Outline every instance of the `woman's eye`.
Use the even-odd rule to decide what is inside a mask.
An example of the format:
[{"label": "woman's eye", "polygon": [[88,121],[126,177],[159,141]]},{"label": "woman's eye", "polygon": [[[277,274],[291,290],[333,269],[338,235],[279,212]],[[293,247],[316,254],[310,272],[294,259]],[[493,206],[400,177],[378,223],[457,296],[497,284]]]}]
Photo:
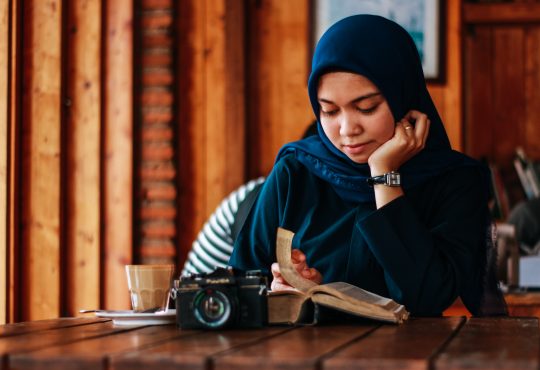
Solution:
[{"label": "woman's eye", "polygon": [[367,108],[357,107],[357,110],[362,113],[365,114],[370,114],[374,112],[377,109],[378,105],[375,105]]},{"label": "woman's eye", "polygon": [[320,110],[321,114],[325,116],[333,116],[337,114],[338,110],[331,110],[327,111],[323,110]]}]

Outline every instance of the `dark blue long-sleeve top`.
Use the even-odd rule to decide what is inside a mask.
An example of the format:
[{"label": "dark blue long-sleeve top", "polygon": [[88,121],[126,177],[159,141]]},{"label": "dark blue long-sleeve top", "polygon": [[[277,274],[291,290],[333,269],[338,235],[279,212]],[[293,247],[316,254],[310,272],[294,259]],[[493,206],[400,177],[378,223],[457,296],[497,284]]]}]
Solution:
[{"label": "dark blue long-sleeve top", "polygon": [[440,175],[421,185],[406,191],[405,195],[377,210],[373,203],[353,203],[342,200],[328,183],[313,175],[292,154],[282,158],[275,166],[262,189],[260,195],[237,240],[229,265],[241,270],[260,269],[269,274],[270,265],[276,261],[275,249],[277,228],[282,227],[294,232],[293,248],[300,248],[306,255],[308,265],[322,272],[324,282],[345,281],[402,303],[415,315],[438,315],[453,302],[460,292],[473,296],[480,296],[480,292],[466,291],[478,289],[478,281],[481,277],[485,247],[487,210],[481,172],[476,167],[461,167]]}]

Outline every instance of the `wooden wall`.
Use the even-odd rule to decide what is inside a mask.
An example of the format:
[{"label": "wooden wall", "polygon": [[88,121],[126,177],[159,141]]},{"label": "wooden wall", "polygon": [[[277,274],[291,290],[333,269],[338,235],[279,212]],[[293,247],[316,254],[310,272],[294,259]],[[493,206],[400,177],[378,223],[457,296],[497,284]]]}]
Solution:
[{"label": "wooden wall", "polygon": [[131,64],[132,3],[126,0],[103,3],[99,0],[64,2],[60,0],[36,1],[12,1],[3,2],[0,11],[1,42],[0,59],[0,137],[2,141],[1,169],[2,221],[1,259],[3,288],[0,320],[14,321],[39,319],[76,314],[79,309],[100,307],[127,308],[129,303],[125,285],[124,264],[131,262],[132,246],[131,196],[132,182],[132,82]]},{"label": "wooden wall", "polygon": [[463,98],[462,86],[462,0],[444,1],[446,6],[442,13],[445,26],[443,51],[444,59],[444,69],[445,79],[442,84],[428,84],[428,88],[441,117],[443,121],[452,146],[456,150],[463,150],[462,102]]},{"label": "wooden wall", "polygon": [[8,109],[8,96],[10,68],[9,58],[10,52],[10,44],[9,40],[10,36],[10,8],[8,2],[5,1],[0,4],[0,278],[4,283],[0,283],[0,324],[5,322],[7,305],[7,297],[8,289],[7,285],[8,263],[8,253],[7,224],[8,220],[7,213],[8,185],[8,165],[9,137],[8,122],[9,118]]},{"label": "wooden wall", "polygon": [[536,160],[540,160],[540,147],[537,142],[540,135],[540,95],[537,90],[540,83],[540,59],[538,52],[540,45],[540,4],[536,2],[526,2],[518,4],[468,4],[464,9],[464,22],[465,26],[464,41],[464,86],[466,94],[464,104],[465,150],[473,156],[479,158],[483,157],[498,165],[509,192],[511,204],[514,204],[523,199],[524,195],[512,163],[517,147],[522,147],[528,156]]},{"label": "wooden wall", "polygon": [[177,61],[178,83],[176,89],[177,121],[178,211],[178,238],[179,254],[178,265],[181,266],[194,238],[208,216],[225,196],[236,187],[243,183],[245,176],[245,86],[244,63],[244,7],[242,0],[187,0],[178,3],[178,57]]},{"label": "wooden wall", "polygon": [[287,2],[253,0],[248,2],[247,33],[248,66],[247,73],[248,154],[247,159],[247,172],[249,179],[268,174],[272,167],[278,150],[284,143],[300,139],[304,131],[314,118],[307,94],[307,80],[309,76],[312,38],[310,36],[310,0],[299,0]]}]

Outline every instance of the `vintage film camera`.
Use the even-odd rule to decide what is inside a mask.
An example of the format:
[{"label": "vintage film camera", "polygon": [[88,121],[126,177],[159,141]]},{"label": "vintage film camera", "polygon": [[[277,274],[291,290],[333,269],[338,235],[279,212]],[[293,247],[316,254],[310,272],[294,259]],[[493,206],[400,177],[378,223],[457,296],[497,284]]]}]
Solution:
[{"label": "vintage film camera", "polygon": [[184,329],[215,329],[227,327],[254,328],[265,326],[268,322],[267,305],[267,278],[258,271],[249,271],[244,275],[240,276],[231,269],[217,268],[214,272],[207,274],[193,274],[189,276],[182,276],[179,280],[175,280],[172,295],[176,305],[176,315],[177,326]]}]

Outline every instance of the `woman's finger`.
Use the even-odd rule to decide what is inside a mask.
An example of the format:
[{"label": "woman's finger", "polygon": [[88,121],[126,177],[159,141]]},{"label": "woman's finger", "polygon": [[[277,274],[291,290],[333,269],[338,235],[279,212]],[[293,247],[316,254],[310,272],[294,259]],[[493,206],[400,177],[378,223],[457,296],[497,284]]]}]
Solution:
[{"label": "woman's finger", "polygon": [[300,273],[306,269],[308,268],[306,262],[302,262],[297,264],[293,263],[294,268]]},{"label": "woman's finger", "polygon": [[304,253],[301,250],[297,249],[293,249],[291,253],[291,259],[293,263],[293,264],[298,263],[304,262],[306,261],[306,257]]},{"label": "woman's finger", "polygon": [[405,119],[409,122],[414,120],[414,131],[416,139],[417,139],[416,146],[417,149],[422,149],[425,145],[429,132],[430,121],[427,115],[421,112],[415,110],[411,110],[406,114]]},{"label": "woman's finger", "polygon": [[406,134],[410,134],[414,133],[415,129],[415,128],[408,120],[404,119],[400,121],[401,126]]},{"label": "woman's finger", "polygon": [[322,281],[322,276],[320,272],[314,268],[308,268],[302,272],[303,277],[312,281],[318,284],[320,284]]},{"label": "woman's finger", "polygon": [[281,275],[279,265],[276,261],[275,263],[272,263],[271,267],[271,271],[274,278],[282,276]]},{"label": "woman's finger", "polygon": [[292,263],[296,270],[300,273],[305,269],[307,268],[307,266],[306,257],[304,253],[298,249],[293,249],[291,255],[291,257]]},{"label": "woman's finger", "polygon": [[294,288],[285,281],[282,276],[278,276],[280,277],[274,277],[274,278],[271,283],[270,289],[273,291],[286,290],[294,290]]}]

